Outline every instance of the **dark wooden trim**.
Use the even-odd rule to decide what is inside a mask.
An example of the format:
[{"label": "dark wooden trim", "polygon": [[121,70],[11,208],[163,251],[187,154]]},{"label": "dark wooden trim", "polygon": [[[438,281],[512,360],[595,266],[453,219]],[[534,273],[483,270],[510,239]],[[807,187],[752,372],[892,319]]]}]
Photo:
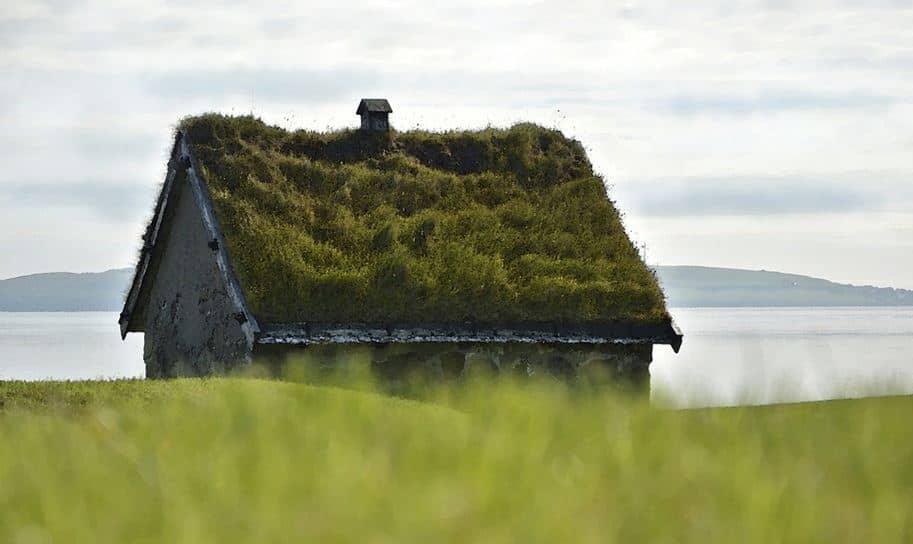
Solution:
[{"label": "dark wooden trim", "polygon": [[139,300],[146,274],[150,264],[152,253],[158,242],[158,238],[164,218],[166,209],[173,189],[179,166],[179,151],[182,138],[182,134],[177,132],[169,161],[165,180],[157,199],[153,214],[143,236],[143,243],[129,291],[125,299],[124,307],[119,317],[119,321],[122,338],[125,338],[128,332],[142,332],[133,321],[133,315]]},{"label": "dark wooden trim", "polygon": [[677,353],[683,337],[674,322],[652,324],[621,322],[580,324],[508,323],[492,325],[481,325],[465,323],[397,324],[342,323],[285,323],[265,324],[257,340],[259,344],[296,344],[371,343],[465,342],[476,343],[506,343],[510,342],[556,344],[669,344]]}]

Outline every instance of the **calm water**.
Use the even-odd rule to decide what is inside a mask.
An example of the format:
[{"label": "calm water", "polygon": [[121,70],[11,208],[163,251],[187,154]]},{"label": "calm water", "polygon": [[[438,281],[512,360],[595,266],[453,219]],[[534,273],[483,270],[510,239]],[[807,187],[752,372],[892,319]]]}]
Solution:
[{"label": "calm water", "polygon": [[144,368],[142,360],[142,335],[129,334],[125,342],[120,339],[117,313],[99,312],[62,313],[16,313],[0,312],[0,380],[85,379],[139,377],[144,377]]},{"label": "calm water", "polygon": [[684,345],[677,356],[666,346],[655,346],[651,373],[654,398],[661,396],[680,406],[750,404],[840,398],[886,394],[913,393],[913,308],[808,308],[674,309],[672,313],[685,334]]},{"label": "calm water", "polygon": [[[666,346],[656,346],[651,370],[654,396],[681,406],[690,406],[795,401],[894,393],[913,393],[913,308],[824,308],[772,309],[677,309],[672,312],[686,335],[684,346],[677,356]],[[116,313],[0,313],[0,379],[77,379],[143,377],[142,336],[133,334],[123,343],[119,337]]]}]

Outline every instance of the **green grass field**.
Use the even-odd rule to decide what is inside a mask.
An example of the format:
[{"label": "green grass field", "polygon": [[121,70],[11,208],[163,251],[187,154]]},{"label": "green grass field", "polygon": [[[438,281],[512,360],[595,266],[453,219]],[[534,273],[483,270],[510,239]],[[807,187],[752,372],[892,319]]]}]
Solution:
[{"label": "green grass field", "polygon": [[250,379],[214,379],[159,382],[59,383],[0,383],[0,542],[436,542],[913,542],[913,440],[909,437],[913,396],[750,408],[674,411],[649,406],[644,399],[574,390],[555,385],[466,385],[423,394],[427,401],[404,400],[367,391]]}]

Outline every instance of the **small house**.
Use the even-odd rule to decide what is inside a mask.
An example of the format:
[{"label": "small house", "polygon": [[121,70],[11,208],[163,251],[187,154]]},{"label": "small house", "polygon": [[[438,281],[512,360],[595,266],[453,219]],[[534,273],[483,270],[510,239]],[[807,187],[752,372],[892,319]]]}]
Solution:
[{"label": "small house", "polygon": [[[263,356],[309,350],[331,359],[340,352],[361,349],[381,372],[395,372],[417,366],[442,375],[462,375],[476,367],[513,372],[570,375],[587,368],[601,368],[646,384],[654,344],[665,344],[677,351],[683,339],[667,310],[659,284],[628,237],[602,179],[595,174],[581,144],[556,131],[530,124],[447,133],[346,130],[328,133],[283,130],[253,118],[210,114],[182,120],[177,130],[164,181],[143,239],[135,274],[120,319],[121,333],[144,332],[147,378],[206,375],[228,371]],[[385,101],[363,101],[358,110],[365,120],[390,111]]]}]

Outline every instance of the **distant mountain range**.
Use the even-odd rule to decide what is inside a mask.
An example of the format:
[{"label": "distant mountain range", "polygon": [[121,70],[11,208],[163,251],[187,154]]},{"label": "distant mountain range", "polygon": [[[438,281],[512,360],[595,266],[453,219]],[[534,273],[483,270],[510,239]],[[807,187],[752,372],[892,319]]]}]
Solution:
[{"label": "distant mountain range", "polygon": [[[774,306],[913,306],[913,291],[909,290],[840,284],[812,277],[774,272],[692,266],[659,266],[654,268],[672,307],[751,307]],[[16,312],[77,311],[120,311],[133,269],[126,268],[97,273],[49,273],[28,275],[0,281],[0,311]]]},{"label": "distant mountain range", "polygon": [[116,269],[98,273],[68,273],[64,272],[33,274],[4,280],[0,280],[0,311],[18,312],[33,311],[39,312],[52,311],[121,311],[124,296],[132,276],[132,269]]},{"label": "distant mountain range", "polygon": [[822,279],[799,275],[774,272],[694,266],[657,266],[655,270],[667,296],[668,305],[672,307],[728,307],[809,306],[913,306],[913,291],[900,289],[840,284]]}]

